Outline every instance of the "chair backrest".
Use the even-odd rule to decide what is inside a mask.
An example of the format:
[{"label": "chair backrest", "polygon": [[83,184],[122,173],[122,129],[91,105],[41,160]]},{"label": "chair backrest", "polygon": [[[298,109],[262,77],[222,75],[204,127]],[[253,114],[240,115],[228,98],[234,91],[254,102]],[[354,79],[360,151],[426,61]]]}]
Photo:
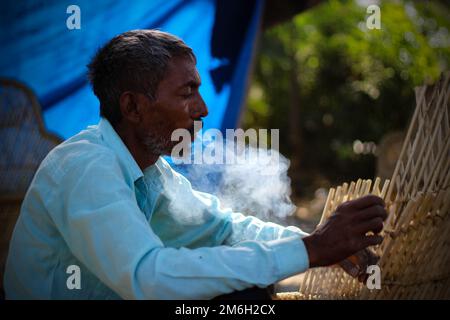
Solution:
[{"label": "chair backrest", "polygon": [[3,274],[11,236],[20,210],[21,203],[36,171],[41,162],[51,149],[61,142],[59,138],[46,132],[41,115],[40,107],[34,94],[24,85],[12,80],[0,79],[0,298],[4,298],[3,287]]}]

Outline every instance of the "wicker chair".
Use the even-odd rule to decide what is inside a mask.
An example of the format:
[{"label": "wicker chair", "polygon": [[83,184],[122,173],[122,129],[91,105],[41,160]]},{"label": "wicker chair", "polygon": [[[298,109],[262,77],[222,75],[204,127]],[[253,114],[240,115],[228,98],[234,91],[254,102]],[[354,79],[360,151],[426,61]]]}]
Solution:
[{"label": "wicker chair", "polygon": [[40,107],[35,96],[32,91],[22,84],[12,80],[0,79],[0,199],[0,298],[4,299],[3,284],[3,274],[10,240],[20,209],[21,204],[30,183],[40,163],[52,148],[61,142],[59,138],[46,132],[40,112]]}]

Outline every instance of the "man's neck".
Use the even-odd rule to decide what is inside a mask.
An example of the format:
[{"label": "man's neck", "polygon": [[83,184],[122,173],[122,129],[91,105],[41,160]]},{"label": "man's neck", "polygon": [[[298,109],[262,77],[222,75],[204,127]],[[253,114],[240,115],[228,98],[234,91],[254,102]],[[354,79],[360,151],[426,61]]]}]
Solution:
[{"label": "man's neck", "polygon": [[128,149],[134,159],[142,171],[143,171],[147,168],[155,163],[158,159],[160,155],[151,154],[138,138],[133,130],[129,130],[124,126],[119,125],[114,128]]}]

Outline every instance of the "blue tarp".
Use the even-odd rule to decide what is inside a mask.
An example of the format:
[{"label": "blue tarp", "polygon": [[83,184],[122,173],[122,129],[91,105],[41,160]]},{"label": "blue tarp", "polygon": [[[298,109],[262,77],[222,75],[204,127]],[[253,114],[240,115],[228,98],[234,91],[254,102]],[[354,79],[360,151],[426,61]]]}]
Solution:
[{"label": "blue tarp", "polygon": [[[125,31],[134,29],[157,28],[177,35],[193,48],[198,60],[198,67],[202,80],[201,92],[210,110],[210,114],[205,120],[205,128],[217,128],[222,130],[236,126],[244,96],[253,51],[264,0],[229,1],[225,0],[120,0],[88,0],[66,1],[57,0],[37,1],[9,1],[2,3],[2,11],[0,15],[0,77],[11,78],[27,84],[36,94],[43,110],[44,120],[48,130],[64,138],[71,136],[87,126],[99,122],[99,104],[87,82],[86,66],[96,50],[112,37]],[[79,6],[81,13],[81,30],[68,30],[66,20],[71,15],[65,12],[71,4]]]}]

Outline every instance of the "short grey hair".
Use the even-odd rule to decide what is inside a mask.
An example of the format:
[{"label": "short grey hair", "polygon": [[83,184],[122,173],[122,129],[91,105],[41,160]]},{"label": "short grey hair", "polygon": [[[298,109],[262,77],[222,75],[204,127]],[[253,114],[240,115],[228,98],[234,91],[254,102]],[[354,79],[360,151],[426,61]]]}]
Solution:
[{"label": "short grey hair", "polygon": [[119,98],[124,91],[140,92],[146,94],[152,99],[156,99],[156,92],[159,84],[165,74],[169,61],[174,57],[186,55],[196,61],[195,56],[191,48],[184,43],[181,39],[168,33],[157,30],[133,30],[121,34],[115,37],[98,50],[88,66],[88,77],[94,92],[100,102],[100,115],[109,120],[113,126],[119,123],[122,117],[119,102]]}]

